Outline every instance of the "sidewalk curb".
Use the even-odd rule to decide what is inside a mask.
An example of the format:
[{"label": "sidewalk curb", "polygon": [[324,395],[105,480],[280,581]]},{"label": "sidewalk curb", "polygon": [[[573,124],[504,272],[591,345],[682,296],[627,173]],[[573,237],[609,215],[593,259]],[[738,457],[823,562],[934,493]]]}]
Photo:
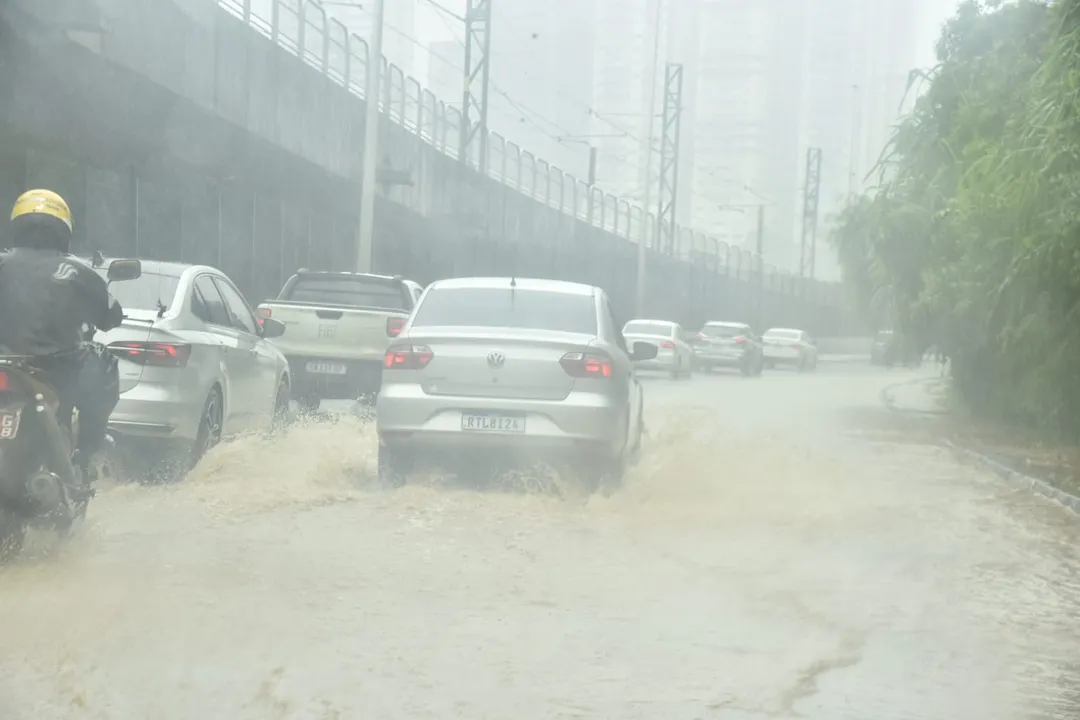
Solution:
[{"label": "sidewalk curb", "polygon": [[1080,514],[1080,497],[1059,488],[1044,480],[1023,474],[981,453],[967,448],[947,439],[943,439],[942,444],[957,454],[969,459],[1007,481],[1060,504],[1075,513]]},{"label": "sidewalk curb", "polygon": [[[1080,514],[1080,496],[1065,491],[1044,480],[1018,472],[986,455],[970,449],[943,437],[940,443],[955,454],[972,461],[983,468],[992,472],[1001,479],[1055,502],[1077,514]],[[890,392],[896,388],[929,380],[933,378],[918,378],[895,383],[880,390],[880,399],[887,409],[893,412],[920,415],[938,416],[949,414],[943,411],[930,411],[900,408],[896,407]]]}]

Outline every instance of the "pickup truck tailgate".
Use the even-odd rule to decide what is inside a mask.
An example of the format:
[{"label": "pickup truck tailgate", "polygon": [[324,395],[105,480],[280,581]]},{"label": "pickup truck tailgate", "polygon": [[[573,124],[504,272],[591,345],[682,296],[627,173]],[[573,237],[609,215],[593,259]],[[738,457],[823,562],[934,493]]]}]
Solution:
[{"label": "pickup truck tailgate", "polygon": [[269,302],[260,306],[272,318],[286,324],[286,333],[272,342],[287,356],[321,357],[354,360],[381,360],[391,339],[387,325],[393,317],[400,326],[408,316],[405,312],[345,308],[294,303]]}]

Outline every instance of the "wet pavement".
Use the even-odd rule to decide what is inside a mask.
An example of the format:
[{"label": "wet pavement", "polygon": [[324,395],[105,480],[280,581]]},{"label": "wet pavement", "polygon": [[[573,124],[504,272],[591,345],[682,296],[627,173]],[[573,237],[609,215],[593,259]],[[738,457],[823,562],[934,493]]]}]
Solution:
[{"label": "wet pavement", "polygon": [[278,442],[241,441],[219,449],[188,483],[170,488],[120,487],[101,493],[84,534],[62,550],[48,547],[0,574],[0,718],[8,720],[171,718],[597,718],[687,720],[702,718],[810,718],[824,720],[1072,720],[1079,716],[1080,584],[1077,517],[1060,507],[1012,488],[933,445],[932,418],[900,417],[881,406],[881,389],[914,374],[843,363],[808,376],[776,371],[755,379],[700,375],[689,382],[647,379],[650,441],[624,489],[608,498],[555,497],[465,490],[429,479],[395,492],[366,488],[375,456],[372,432],[356,420],[298,428]]}]

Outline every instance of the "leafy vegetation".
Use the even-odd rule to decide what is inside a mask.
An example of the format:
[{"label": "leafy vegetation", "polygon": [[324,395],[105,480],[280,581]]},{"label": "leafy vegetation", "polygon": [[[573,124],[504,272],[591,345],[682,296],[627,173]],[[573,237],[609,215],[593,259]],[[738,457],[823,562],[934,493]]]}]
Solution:
[{"label": "leafy vegetation", "polygon": [[938,345],[950,358],[957,397],[977,414],[1080,441],[1080,0],[977,3],[969,0],[944,27],[937,48],[938,65],[918,79],[924,84],[913,111],[900,123],[874,176],[879,180],[875,192],[850,200],[830,237],[838,252],[845,279],[877,327],[895,326],[922,346]]}]

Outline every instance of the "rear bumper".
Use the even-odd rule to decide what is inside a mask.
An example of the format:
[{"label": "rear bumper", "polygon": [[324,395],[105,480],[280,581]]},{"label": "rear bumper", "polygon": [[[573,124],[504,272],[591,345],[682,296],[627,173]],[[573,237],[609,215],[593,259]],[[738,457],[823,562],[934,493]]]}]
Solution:
[{"label": "rear bumper", "polygon": [[745,354],[741,352],[735,353],[708,353],[696,352],[695,359],[699,366],[708,368],[715,367],[738,367],[742,365],[745,360]]},{"label": "rear bumper", "polygon": [[[334,400],[353,400],[361,395],[376,393],[380,390],[382,373],[382,357],[359,359],[341,359],[292,355],[287,357],[292,377],[292,393],[294,397],[311,397]],[[312,372],[307,369],[309,362],[323,363],[327,365],[345,366],[345,374],[337,374]]]},{"label": "rear bumper", "polygon": [[[449,458],[481,452],[498,451],[525,454],[604,449],[616,452],[621,450],[626,434],[626,408],[616,405],[606,396],[587,393],[573,393],[562,401],[535,401],[425,395],[418,385],[393,384],[384,387],[376,403],[376,425],[381,445]],[[466,413],[516,415],[524,419],[525,431],[520,433],[462,430],[462,416]]]},{"label": "rear bumper", "polygon": [[121,438],[128,436],[133,437],[192,440],[196,437],[202,414],[205,397],[186,392],[180,385],[169,385],[142,382],[120,394],[120,399],[109,420],[109,430]]}]

